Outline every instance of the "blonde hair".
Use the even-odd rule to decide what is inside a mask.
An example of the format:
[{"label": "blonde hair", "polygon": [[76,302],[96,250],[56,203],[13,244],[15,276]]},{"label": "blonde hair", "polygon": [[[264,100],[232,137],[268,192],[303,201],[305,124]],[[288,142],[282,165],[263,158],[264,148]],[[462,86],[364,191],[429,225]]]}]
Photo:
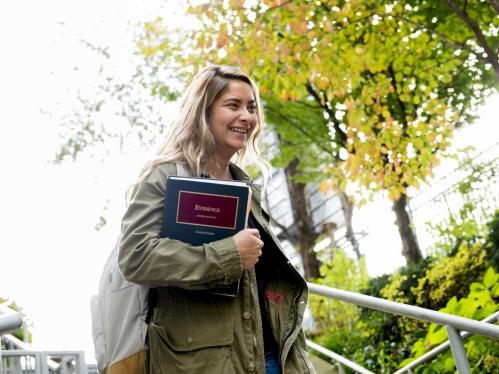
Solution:
[{"label": "blonde hair", "polygon": [[214,158],[216,143],[209,126],[209,116],[212,104],[222,95],[231,80],[237,80],[245,82],[251,87],[256,102],[256,122],[254,130],[248,140],[246,147],[240,150],[233,156],[232,161],[241,168],[250,163],[255,164],[261,171],[265,182],[268,178],[268,164],[261,155],[260,143],[265,121],[264,114],[257,85],[237,67],[211,65],[200,71],[193,79],[182,96],[179,112],[176,118],[169,127],[165,138],[153,159],[147,162],[140,176],[127,192],[127,203],[130,199],[135,186],[146,178],[158,164],[169,162],[186,162],[193,175],[200,176],[202,171],[200,166],[206,161]]}]

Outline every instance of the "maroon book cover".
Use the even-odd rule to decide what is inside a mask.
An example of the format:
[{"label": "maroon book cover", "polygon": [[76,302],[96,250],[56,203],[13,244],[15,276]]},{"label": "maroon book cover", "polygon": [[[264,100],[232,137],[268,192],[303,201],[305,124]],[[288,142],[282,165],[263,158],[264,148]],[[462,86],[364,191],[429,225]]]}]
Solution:
[{"label": "maroon book cover", "polygon": [[179,195],[177,213],[177,224],[191,224],[209,227],[216,227],[230,229],[232,230],[236,228],[238,206],[240,197],[187,191],[179,191]]}]

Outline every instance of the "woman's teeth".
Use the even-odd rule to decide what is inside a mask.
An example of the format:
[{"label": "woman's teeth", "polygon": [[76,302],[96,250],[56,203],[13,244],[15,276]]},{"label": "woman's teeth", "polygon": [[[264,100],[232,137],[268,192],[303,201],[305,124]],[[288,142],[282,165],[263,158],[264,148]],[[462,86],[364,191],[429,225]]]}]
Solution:
[{"label": "woman's teeth", "polygon": [[240,133],[242,134],[246,134],[248,130],[247,129],[237,128],[231,128],[230,130],[234,132]]}]

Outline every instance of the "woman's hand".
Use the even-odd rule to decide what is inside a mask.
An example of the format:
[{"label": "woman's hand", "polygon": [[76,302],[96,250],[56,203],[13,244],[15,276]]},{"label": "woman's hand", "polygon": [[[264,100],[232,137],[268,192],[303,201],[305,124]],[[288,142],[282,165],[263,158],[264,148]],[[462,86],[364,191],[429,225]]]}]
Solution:
[{"label": "woman's hand", "polygon": [[233,236],[233,240],[240,251],[242,262],[243,269],[252,269],[258,261],[259,256],[262,254],[262,248],[264,244],[260,237],[259,231],[256,229],[245,229],[240,231]]}]

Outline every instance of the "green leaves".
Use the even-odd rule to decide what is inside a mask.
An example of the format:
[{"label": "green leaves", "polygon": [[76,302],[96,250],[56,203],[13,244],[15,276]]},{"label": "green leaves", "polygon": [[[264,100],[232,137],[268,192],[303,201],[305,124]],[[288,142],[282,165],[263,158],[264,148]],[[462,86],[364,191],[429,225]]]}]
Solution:
[{"label": "green leaves", "polygon": [[[470,285],[470,291],[467,297],[459,299],[454,296],[447,303],[445,307],[439,311],[473,319],[481,320],[499,310],[499,304],[494,301],[494,291],[499,285],[499,275],[490,266],[485,273],[482,283],[475,282]],[[429,350],[447,340],[446,330],[443,326],[436,324],[431,324],[425,337],[420,339],[413,345],[411,352],[415,355],[405,361],[399,366],[401,367],[421,356]],[[490,341],[484,341],[481,348],[475,344],[476,339],[471,338],[465,345],[470,355],[484,356],[488,351],[482,347],[490,346]],[[453,360],[447,353],[447,357],[442,355],[437,358],[437,362],[431,365],[435,367],[441,366],[448,370],[454,371]]]},{"label": "green leaves", "polygon": [[[317,142],[319,159],[329,159],[330,172],[323,177],[337,179],[335,186],[358,182],[371,193],[386,189],[394,201],[411,186],[418,188],[447,149],[457,113],[466,118],[470,98],[482,95],[469,89],[473,77],[463,74],[463,61],[433,32],[421,25],[436,18],[435,27],[450,28],[447,21],[456,19],[448,9],[439,5],[436,15],[432,15],[432,7],[425,2],[417,6],[403,7],[408,1],[392,5],[391,10],[372,1],[339,3],[332,10],[319,3],[287,2],[273,6],[267,2],[257,1],[249,8],[218,4],[191,6],[190,13],[200,26],[190,31],[185,30],[170,38],[166,30],[161,34],[156,21],[146,27],[144,40],[149,40],[149,48],[155,48],[162,61],[170,61],[195,70],[209,62],[239,65],[258,81],[264,95],[284,102],[313,101],[327,116],[317,124],[329,123],[336,131],[323,133]],[[303,121],[299,138],[315,139],[315,122]],[[274,128],[281,136],[290,138],[286,126],[279,125]],[[334,148],[347,150],[341,159]],[[327,145],[328,140],[337,146],[332,148]],[[279,157],[283,160],[290,158],[289,154]],[[276,116],[272,114],[269,119],[274,122]],[[452,92],[443,88],[453,86]]]},{"label": "green leaves", "polygon": [[[331,260],[324,263],[321,267],[320,272],[322,277],[314,280],[314,282],[331,287],[357,292],[366,287],[368,278],[364,259],[357,261],[347,256],[344,250],[335,248],[328,246],[323,252],[331,254]],[[345,328],[352,328],[355,324],[358,318],[357,308],[352,304],[348,304],[335,300],[329,299],[315,295],[310,295],[309,303],[318,331],[324,332],[329,332],[338,331]]]},{"label": "green leaves", "polygon": [[499,280],[499,274],[495,273],[496,272],[492,268],[488,268],[486,272],[484,277],[483,282],[484,287],[489,288],[489,289],[495,287]]}]

